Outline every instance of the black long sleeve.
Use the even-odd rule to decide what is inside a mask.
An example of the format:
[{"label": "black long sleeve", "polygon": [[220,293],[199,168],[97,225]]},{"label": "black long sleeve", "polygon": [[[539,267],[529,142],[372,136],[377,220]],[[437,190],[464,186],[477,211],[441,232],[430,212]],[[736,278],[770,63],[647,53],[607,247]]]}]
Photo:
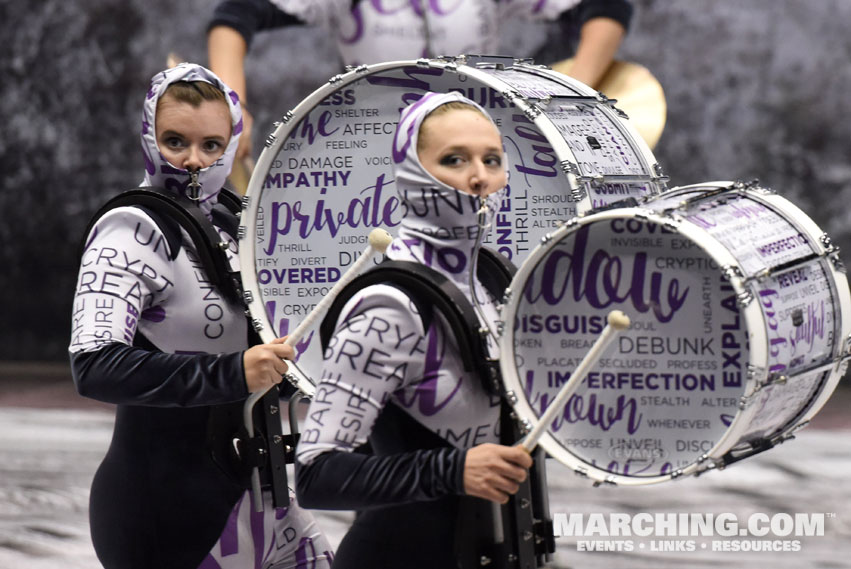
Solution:
[{"label": "black long sleeve", "polygon": [[242,353],[186,355],[151,351],[115,342],[95,351],[77,353],[71,356],[72,375],[78,391],[83,396],[114,404],[168,407],[189,407],[227,403],[241,400],[248,396],[242,361]]},{"label": "black long sleeve", "polygon": [[323,453],[307,465],[296,462],[296,493],[300,504],[305,507],[319,509],[359,509],[431,500],[464,493],[463,475],[466,450],[446,447],[433,449],[425,449],[384,456],[369,455],[356,452],[334,451]]},{"label": "black long sleeve", "polygon": [[580,27],[586,22],[594,18],[603,17],[609,18],[618,22],[623,26],[625,30],[629,29],[633,13],[633,7],[631,3],[625,0],[583,0],[575,9],[578,23]]},{"label": "black long sleeve", "polygon": [[211,20],[207,27],[208,31],[216,26],[226,26],[232,28],[241,34],[250,48],[255,33],[259,31],[297,25],[304,25],[303,21],[296,17],[282,11],[267,0],[225,0],[216,6]]}]

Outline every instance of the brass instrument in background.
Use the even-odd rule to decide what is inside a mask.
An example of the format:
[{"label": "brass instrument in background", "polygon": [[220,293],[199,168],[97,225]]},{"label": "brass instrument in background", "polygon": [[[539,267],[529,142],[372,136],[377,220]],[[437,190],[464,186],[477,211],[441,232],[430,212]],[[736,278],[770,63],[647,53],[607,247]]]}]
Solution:
[{"label": "brass instrument in background", "polygon": [[[635,63],[615,60],[609,68],[597,89],[611,99],[617,99],[616,106],[627,114],[632,125],[641,135],[652,151],[658,142],[666,122],[667,107],[663,87],[647,68]],[[568,75],[574,59],[567,59],[551,64],[552,69]]]}]

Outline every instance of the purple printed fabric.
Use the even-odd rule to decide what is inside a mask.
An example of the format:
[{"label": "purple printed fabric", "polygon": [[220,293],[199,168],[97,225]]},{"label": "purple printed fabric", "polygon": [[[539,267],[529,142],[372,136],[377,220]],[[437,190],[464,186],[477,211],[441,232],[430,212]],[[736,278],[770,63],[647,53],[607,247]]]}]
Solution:
[{"label": "purple printed fabric", "polygon": [[234,507],[222,536],[201,564],[198,569],[328,569],[333,559],[333,553],[327,540],[319,530],[312,515],[297,505],[294,495],[290,492],[290,505],[286,508],[274,508],[267,506],[272,497],[265,492],[264,501],[267,505],[263,512],[253,512],[251,495],[249,490]]},{"label": "purple printed fabric", "polygon": [[238,95],[226,85],[212,72],[197,64],[181,63],[154,76],[144,102],[141,132],[141,142],[145,168],[145,174],[141,185],[162,187],[185,195],[189,180],[189,171],[170,164],[161,154],[156,140],[155,127],[157,103],[170,84],[180,81],[204,81],[217,87],[225,93],[231,116],[232,132],[230,140],[222,157],[209,167],[201,169],[198,180],[201,186],[199,205],[205,213],[209,213],[231,169],[242,130],[242,113]]},{"label": "purple printed fabric", "polygon": [[[174,353],[212,353],[233,352],[245,349],[246,323],[242,308],[228,304],[214,288],[204,272],[193,244],[185,239],[176,259],[172,260],[168,244],[159,226],[141,209],[123,206],[110,211],[96,222],[87,240],[81,263],[74,302],[73,329],[69,352],[94,351],[114,341],[132,345],[135,334],[140,332],[163,351]],[[179,191],[186,188],[189,172],[173,167],[162,157],[156,143],[154,123],[157,103],[167,86],[177,81],[205,81],[219,87],[226,93],[233,126],[231,136],[224,154],[217,162],[200,173],[202,208],[208,210],[214,204],[232,164],[241,129],[242,119],[237,96],[207,69],[194,64],[182,64],[154,76],[143,106],[141,138],[145,159],[144,185],[157,185]],[[227,251],[232,270],[239,271],[237,242],[219,229],[220,238],[229,245]]]},{"label": "purple printed fabric", "polygon": [[283,11],[298,17],[309,24],[322,26],[336,36],[340,53],[346,65],[370,64],[388,60],[387,54],[392,54],[392,59],[400,60],[445,55],[499,53],[499,23],[509,18],[520,18],[534,20],[552,20],[578,4],[580,0],[448,0],[362,0],[353,9],[349,0],[270,0]]},{"label": "purple printed fabric", "polygon": [[[479,232],[477,214],[482,206],[478,197],[461,192],[437,180],[422,165],[417,154],[418,135],[422,123],[433,110],[446,103],[459,102],[473,106],[490,118],[482,107],[456,92],[442,94],[429,93],[403,110],[394,140],[394,166],[395,182],[404,212],[396,240],[391,246],[389,257],[406,256],[446,274],[469,297],[469,274],[471,261],[474,257],[473,249]],[[486,216],[486,228],[490,227],[504,193],[504,189],[489,195],[485,200]],[[508,173],[507,156],[502,163]],[[481,300],[485,295],[477,291],[477,298]]]},{"label": "purple printed fabric", "polygon": [[[365,442],[380,411],[391,400],[422,424],[460,449],[487,442],[498,442],[498,401],[485,393],[478,377],[465,371],[457,345],[445,321],[438,313],[427,330],[405,293],[386,284],[364,288],[348,302],[324,356],[323,371],[303,429],[297,455],[300,462],[307,465],[322,453],[336,450],[349,451]],[[400,160],[395,165],[396,186],[402,201],[403,218],[397,235],[386,254],[392,259],[420,262],[445,275],[472,301],[470,277],[479,229],[478,214],[482,207],[480,199],[439,182],[421,166],[416,150],[417,134],[424,118],[437,107],[453,100],[477,106],[457,93],[428,95],[402,111],[394,145]],[[498,317],[496,303],[475,277],[472,284],[483,313],[481,324],[493,324]],[[498,191],[484,200],[487,231],[502,194]]]},{"label": "purple printed fabric", "polygon": [[[121,207],[109,211],[97,221],[86,241],[73,302],[71,353],[95,352],[114,343],[133,344],[136,334],[140,333],[162,352],[177,354],[229,354],[247,350],[247,324],[243,306],[226,301],[211,283],[192,241],[185,237],[175,257],[160,228],[148,214],[136,207]],[[272,508],[270,496],[264,494],[264,512],[254,513],[248,493],[236,504],[220,538],[200,567],[205,569],[330,567],[331,549],[309,513],[298,507],[291,492],[291,503],[287,509]],[[226,93],[233,126],[226,152],[218,162],[201,173],[203,208],[212,206],[230,169],[241,128],[241,114],[237,96],[209,71],[197,65],[184,64],[155,75],[144,106],[142,144],[146,154],[144,183],[174,188],[186,186],[187,172],[173,168],[160,156],[153,133],[156,104],[167,85],[180,80],[209,82],[219,87]],[[231,270],[239,271],[238,243],[219,229],[221,241],[229,244],[226,251]],[[115,382],[127,381],[120,373],[115,373]],[[234,375],[233,382],[244,382],[242,375]]]}]

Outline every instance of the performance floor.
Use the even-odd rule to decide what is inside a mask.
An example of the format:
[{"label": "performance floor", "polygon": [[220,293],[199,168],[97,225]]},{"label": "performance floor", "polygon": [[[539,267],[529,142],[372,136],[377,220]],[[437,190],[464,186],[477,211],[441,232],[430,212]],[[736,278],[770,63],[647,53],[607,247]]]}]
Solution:
[{"label": "performance floor", "polygon": [[[719,566],[754,569],[851,568],[851,413],[851,388],[838,390],[810,427],[800,432],[797,439],[723,471],[654,486],[594,488],[551,460],[548,469],[552,513],[567,521],[569,514],[583,514],[583,526],[604,519],[613,513],[650,515],[686,513],[716,518],[727,513],[743,527],[755,515],[764,512],[782,534],[784,522],[800,514],[813,521],[823,514],[823,535],[783,536],[771,531],[764,537],[663,535],[637,536],[557,536],[558,550],[551,568],[600,569],[697,568]],[[76,395],[62,366],[36,369],[0,364],[0,569],[99,569],[89,538],[87,518],[88,485],[110,439],[113,412],[109,406],[83,400]],[[341,539],[352,516],[348,513],[316,512],[317,519],[335,545]],[[763,552],[712,551],[763,540],[799,551]],[[586,551],[592,547],[621,548],[625,551]]]}]

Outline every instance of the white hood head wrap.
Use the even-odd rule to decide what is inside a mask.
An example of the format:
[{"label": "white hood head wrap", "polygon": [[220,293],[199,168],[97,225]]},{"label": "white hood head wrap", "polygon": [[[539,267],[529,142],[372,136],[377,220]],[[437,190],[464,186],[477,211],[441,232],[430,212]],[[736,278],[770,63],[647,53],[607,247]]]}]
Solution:
[{"label": "white hood head wrap", "polygon": [[[400,250],[405,247],[415,259],[452,277],[460,284],[466,282],[480,228],[478,214],[482,205],[481,198],[458,190],[438,180],[424,168],[418,157],[417,144],[420,127],[427,116],[439,106],[455,101],[469,105],[481,111],[483,115],[493,122],[487,112],[478,104],[455,92],[440,94],[430,92],[414,103],[403,109],[394,139],[392,151],[396,187],[401,201],[403,216],[399,230],[399,238],[391,247],[389,257],[398,258],[409,256]],[[504,188],[483,198],[486,211],[484,229],[488,230],[497,211],[504,192]],[[507,159],[502,162],[508,172]]]},{"label": "white hood head wrap", "polygon": [[162,155],[157,144],[155,127],[157,103],[170,84],[180,81],[192,82],[201,81],[209,83],[223,91],[230,111],[232,131],[230,139],[224,153],[214,164],[200,170],[198,176],[199,189],[198,202],[203,211],[208,213],[217,200],[217,196],[231,170],[240,135],[243,129],[242,114],[238,95],[213,73],[200,65],[188,63],[182,63],[174,67],[158,73],[154,76],[144,102],[141,133],[141,141],[145,167],[145,175],[142,185],[162,187],[179,194],[190,197],[188,187],[190,180],[190,173],[186,170],[171,165]]}]

